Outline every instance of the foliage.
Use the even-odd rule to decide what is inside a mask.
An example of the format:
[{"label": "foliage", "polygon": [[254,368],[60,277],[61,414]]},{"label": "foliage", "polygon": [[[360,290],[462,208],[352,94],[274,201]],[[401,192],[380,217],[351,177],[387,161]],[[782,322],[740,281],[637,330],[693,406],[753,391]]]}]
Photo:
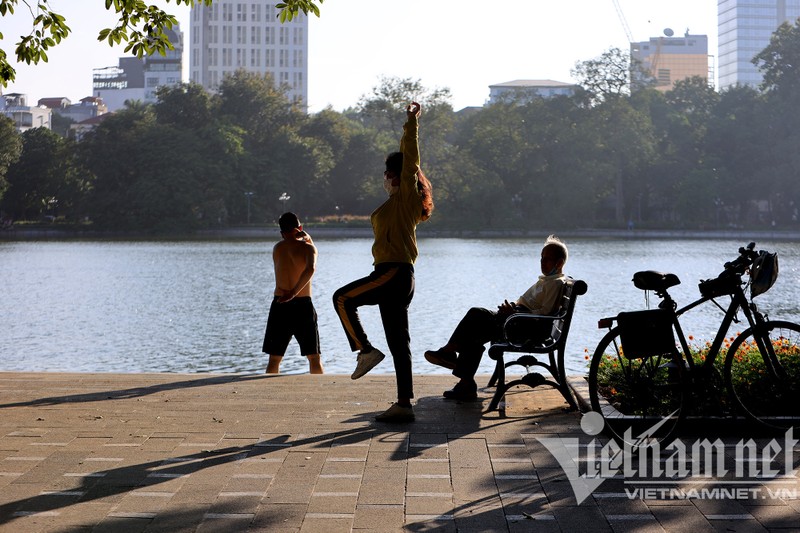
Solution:
[{"label": "foliage", "polygon": [[[271,77],[239,71],[225,78],[217,94],[211,95],[194,83],[160,90],[155,106],[133,103],[78,142],[55,143],[50,136],[31,133],[19,136],[9,120],[0,121],[0,207],[16,216],[38,218],[47,213],[42,198],[55,197],[58,215],[74,219],[88,215],[98,227],[145,231],[180,230],[273,222],[283,210],[292,209],[304,219],[366,217],[383,201],[382,174],[385,154],[397,150],[407,103],[415,99],[423,104],[420,134],[422,168],[433,184],[437,210],[429,227],[469,231],[558,231],[576,228],[626,228],[630,220],[636,228],[797,228],[800,223],[800,132],[796,129],[800,108],[774,88],[766,92],[739,86],[718,94],[699,78],[680,81],[667,93],[644,87],[627,94],[618,51],[591,61],[595,73],[610,72],[611,85],[602,78],[574,96],[515,100],[453,112],[448,89],[428,88],[415,78],[384,77],[352,108],[340,113],[329,108],[311,115],[303,114]],[[9,173],[15,189],[3,203],[7,167],[19,159],[24,139],[23,159]],[[800,44],[782,37],[770,45],[793,48]],[[793,57],[794,51],[780,49],[781,57]]]},{"label": "foliage", "polygon": [[[114,11],[118,17],[116,26],[99,30],[98,41],[107,43],[112,46],[125,43],[124,52],[140,57],[157,53],[164,56],[168,50],[174,49],[166,31],[178,23],[176,17],[154,5],[149,5],[143,0],[105,0],[105,9]],[[26,9],[22,10],[31,16],[31,32],[16,43],[15,52],[17,61],[29,64],[49,61],[47,52],[69,36],[71,31],[64,17],[52,9],[48,0],[39,0],[34,8],[25,0],[21,0]],[[281,22],[291,21],[301,11],[306,14],[312,13],[318,17],[320,13],[315,0],[284,0],[276,5]],[[15,79],[16,72],[9,62],[6,50],[0,49],[0,82],[4,88]],[[17,16],[15,8],[20,4],[20,0],[0,0],[0,17]],[[211,5],[213,0],[164,0],[179,5],[193,6],[197,4]],[[321,5],[324,0],[317,0]],[[0,41],[4,35],[0,33]]]},{"label": "foliage", "polygon": [[40,127],[28,130],[21,135],[22,149],[19,159],[9,167],[7,178],[10,186],[2,200],[3,210],[16,220],[37,220],[44,215],[55,216],[68,211],[72,206],[59,204],[75,198],[75,191],[69,190],[76,185],[70,177],[73,173],[70,168],[69,143],[62,137],[48,129]]},{"label": "foliage", "polygon": [[792,385],[788,387],[778,387],[768,370],[757,346],[752,340],[746,341],[734,355],[732,366],[732,384],[738,395],[747,400],[742,402],[756,413],[773,413],[777,415],[798,415],[797,391],[800,386],[800,347],[786,338],[775,338],[772,344],[777,358],[786,374],[786,382]]},{"label": "foliage", "polygon": [[625,53],[619,48],[613,47],[603,53],[600,57],[576,63],[575,67],[571,71],[572,77],[578,80],[578,84],[585,89],[592,103],[599,103],[611,97],[630,94],[630,88],[629,83],[631,67],[630,62],[630,55]]},{"label": "foliage", "polygon": [[792,26],[788,21],[781,24],[773,34],[769,45],[753,58],[752,62],[760,69],[763,75],[762,90],[768,93],[775,93],[781,97],[796,101],[800,96],[800,75],[796,66],[800,63],[800,19]]},{"label": "foliage", "polygon": [[[784,404],[792,406],[788,409],[796,409],[794,398],[781,398],[765,367],[763,358],[755,342],[745,342],[735,355],[731,370],[732,383],[743,402],[750,407],[757,406],[757,412],[773,412]],[[727,351],[734,339],[730,337],[714,361],[710,375],[701,369],[709,353],[710,343],[689,346],[698,376],[688,389],[690,401],[685,403],[690,409],[689,415],[714,416],[732,414],[734,409],[722,378]],[[639,373],[627,374],[625,361],[607,353],[598,366],[598,389],[611,400],[623,413],[632,414],[637,412],[639,399],[635,392],[650,389],[657,383],[651,381],[644,381],[640,390],[630,385]],[[772,345],[787,374],[787,381],[794,384],[800,383],[800,346],[790,343],[785,339],[775,339]]]},{"label": "foliage", "polygon": [[[280,21],[283,23],[290,21],[302,11],[306,15],[312,13],[318,17],[320,16],[319,6],[317,6],[314,0],[286,0],[283,2],[275,4],[279,12]],[[325,1],[323,0],[318,0],[320,5]]]},{"label": "foliage", "polygon": [[6,178],[6,173],[10,165],[17,161],[20,155],[22,148],[22,140],[16,132],[13,122],[8,117],[0,116],[0,200],[2,200],[4,193],[8,186]]}]

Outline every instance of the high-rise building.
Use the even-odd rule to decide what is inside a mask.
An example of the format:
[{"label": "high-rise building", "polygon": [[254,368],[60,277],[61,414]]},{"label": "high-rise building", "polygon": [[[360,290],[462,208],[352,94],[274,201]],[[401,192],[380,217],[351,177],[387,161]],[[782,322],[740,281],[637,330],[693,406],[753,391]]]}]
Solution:
[{"label": "high-rise building", "polygon": [[637,63],[641,70],[633,70],[632,74],[635,82],[637,77],[643,76],[648,77],[655,82],[655,89],[663,91],[668,91],[674,87],[675,82],[697,76],[707,80],[711,77],[713,84],[713,76],[709,76],[708,39],[706,35],[692,35],[687,32],[681,37],[674,37],[671,29],[664,29],[665,36],[652,37],[647,41],[631,43],[631,58]]},{"label": "high-rise building", "polygon": [[276,2],[253,0],[247,2],[236,0],[215,0],[211,6],[200,3],[193,5],[191,13],[190,80],[200,84],[208,90],[217,90],[224,77],[240,69],[261,74],[271,74],[276,84],[287,88],[288,99],[307,105],[308,43],[308,19],[302,13],[291,21],[281,24],[277,16]]},{"label": "high-rise building", "polygon": [[166,31],[175,50],[167,50],[165,57],[157,53],[142,58],[132,57],[121,57],[117,66],[98,68],[93,70],[93,97],[102,98],[109,111],[115,111],[124,107],[126,101],[139,101],[143,103],[153,103],[157,101],[156,92],[159,87],[179,85],[182,81],[183,34],[177,25]]},{"label": "high-rise building", "polygon": [[762,75],[752,61],[755,56],[768,46],[773,32],[784,22],[794,23],[800,15],[800,0],[718,0],[718,57],[719,89],[722,90],[738,84],[756,87],[762,82]]}]

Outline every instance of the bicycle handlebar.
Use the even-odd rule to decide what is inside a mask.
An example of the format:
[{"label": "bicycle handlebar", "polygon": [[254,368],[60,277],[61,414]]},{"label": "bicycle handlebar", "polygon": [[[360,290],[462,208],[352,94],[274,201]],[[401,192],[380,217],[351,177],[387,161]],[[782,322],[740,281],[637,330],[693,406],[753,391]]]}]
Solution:
[{"label": "bicycle handlebar", "polygon": [[719,275],[732,274],[743,275],[749,266],[750,266],[759,254],[755,250],[755,242],[751,242],[745,247],[739,247],[739,257],[732,261],[724,263],[724,271]]}]

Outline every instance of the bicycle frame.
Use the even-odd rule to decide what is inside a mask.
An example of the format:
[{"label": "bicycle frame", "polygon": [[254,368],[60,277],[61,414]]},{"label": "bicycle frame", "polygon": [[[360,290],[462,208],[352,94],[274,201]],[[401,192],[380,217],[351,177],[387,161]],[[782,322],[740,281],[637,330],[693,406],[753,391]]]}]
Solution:
[{"label": "bicycle frame", "polygon": [[[598,327],[609,330],[599,342],[591,359],[588,382],[592,409],[602,414],[606,425],[615,440],[638,448],[656,442],[667,442],[675,436],[681,421],[694,406],[685,400],[704,403],[708,393],[723,400],[721,385],[723,380],[729,399],[700,406],[700,413],[739,413],[772,429],[799,429],[800,407],[796,404],[798,376],[797,358],[800,353],[800,324],[771,319],[759,309],[746,292],[752,281],[751,265],[766,252],[754,252],[755,242],[746,248],[739,248],[739,258],[725,264],[723,273],[714,278],[700,281],[700,298],[679,309],[667,290],[681,283],[674,274],[652,271],[635,272],[633,279],[634,286],[659,297],[658,312],[638,311],[626,312],[599,321]],[[680,320],[684,314],[710,301],[724,313],[703,361],[695,361]],[[741,322],[743,331],[730,333],[731,325]],[[716,301],[721,297],[731,298],[726,307]],[[743,279],[745,275],[751,276],[746,284]],[[754,296],[767,291],[759,290]]]},{"label": "bicycle frame", "polygon": [[[666,290],[655,292],[662,300],[657,306],[670,312],[672,325],[681,347],[681,357],[685,360],[689,371],[694,372],[698,366],[708,371],[713,366],[727,337],[731,324],[741,322],[736,318],[739,310],[743,312],[750,330],[755,329],[757,334],[757,327],[765,321],[764,316],[757,310],[755,305],[748,301],[739,283],[733,293],[729,295],[731,299],[727,309],[723,307],[714,299],[718,296],[705,296],[677,310],[677,304]],[[701,365],[697,365],[692,357],[688,342],[681,326],[679,319],[683,314],[710,301],[726,313],[710,346],[707,357]],[[769,355],[764,358],[770,372],[776,373],[776,366],[774,362],[774,353],[770,343],[765,343],[761,335],[755,334],[755,338],[762,354]],[[613,322],[616,317],[605,319]],[[740,335],[748,332],[744,331]]]},{"label": "bicycle frame", "polygon": [[[731,296],[731,300],[726,310],[717,332],[712,342],[705,360],[700,366],[707,369],[713,366],[727,337],[730,326],[735,322],[739,322],[736,317],[740,308],[751,328],[763,320],[763,316],[751,309],[750,304],[747,300],[740,285]],[[722,308],[712,297],[702,297],[697,300],[674,312],[673,319],[673,326],[681,346],[684,358],[687,362],[690,371],[695,371],[696,364],[691,356],[689,347],[678,318],[686,312],[707,302],[711,301]],[[664,302],[672,301],[668,294]]]}]

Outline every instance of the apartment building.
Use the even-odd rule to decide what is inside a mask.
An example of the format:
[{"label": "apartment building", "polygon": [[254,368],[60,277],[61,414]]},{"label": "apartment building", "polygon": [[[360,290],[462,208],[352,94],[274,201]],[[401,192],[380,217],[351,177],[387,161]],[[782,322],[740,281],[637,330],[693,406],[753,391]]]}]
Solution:
[{"label": "apartment building", "polygon": [[190,79],[211,91],[217,90],[224,77],[240,69],[261,74],[271,74],[276,84],[286,88],[289,99],[304,105],[308,99],[308,19],[302,13],[290,22],[280,24],[276,2],[231,0],[215,0],[210,7],[200,3],[194,5],[191,10]]}]

